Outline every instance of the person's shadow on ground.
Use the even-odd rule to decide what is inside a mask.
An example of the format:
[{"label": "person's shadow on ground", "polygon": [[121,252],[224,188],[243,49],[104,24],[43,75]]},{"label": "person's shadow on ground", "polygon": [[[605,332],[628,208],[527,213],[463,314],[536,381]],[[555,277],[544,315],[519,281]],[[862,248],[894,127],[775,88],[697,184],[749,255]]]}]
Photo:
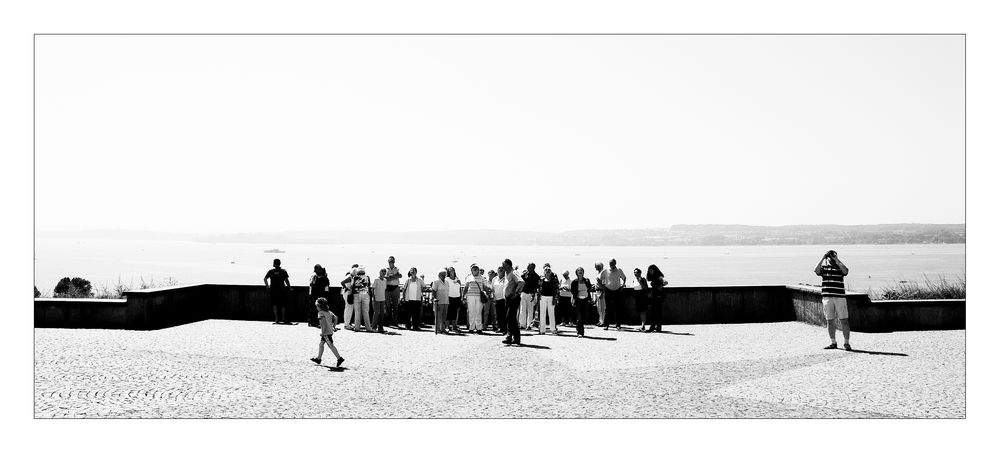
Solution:
[{"label": "person's shadow on ground", "polygon": [[897,356],[908,357],[908,354],[902,353],[891,352],[871,351],[856,349],[852,349],[852,351],[844,351],[846,352],[861,353],[865,354],[878,355],[882,355]]},{"label": "person's shadow on ground", "polygon": [[524,348],[533,349],[539,349],[550,350],[551,348],[547,346],[538,345],[526,344],[522,344],[524,343],[520,344],[513,344],[508,346],[511,346]]},{"label": "person's shadow on ground", "polygon": [[688,336],[692,336],[695,334],[684,332],[675,332],[671,331],[667,330],[669,331],[664,331],[652,332],[653,333],[664,334],[677,335]]},{"label": "person's shadow on ground", "polygon": [[334,366],[322,365],[330,371],[333,372],[342,372],[347,370],[347,368],[345,367],[338,367]]},{"label": "person's shadow on ground", "polygon": [[611,341],[617,341],[617,338],[611,337],[606,337],[590,336],[584,335],[581,337],[577,337],[575,333],[571,334],[557,334],[552,336],[557,338],[578,339],[596,340]]}]

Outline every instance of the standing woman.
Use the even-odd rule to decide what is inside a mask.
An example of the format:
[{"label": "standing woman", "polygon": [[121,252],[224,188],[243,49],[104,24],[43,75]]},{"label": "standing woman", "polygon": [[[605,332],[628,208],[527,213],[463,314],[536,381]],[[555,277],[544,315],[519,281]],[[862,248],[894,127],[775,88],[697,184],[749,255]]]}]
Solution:
[{"label": "standing woman", "polygon": [[483,329],[482,312],[482,302],[486,296],[485,291],[485,281],[480,273],[480,269],[477,265],[473,264],[471,268],[471,274],[466,278],[463,290],[463,296],[467,304],[468,327],[469,331],[481,334]]},{"label": "standing woman", "polygon": [[319,297],[327,298],[329,290],[330,282],[325,270],[320,264],[314,264],[314,275],[311,277],[309,285],[309,292],[310,312],[308,320],[308,324],[315,327],[319,325],[318,316],[318,312],[315,303]]},{"label": "standing woman", "polygon": [[551,330],[554,335],[558,333],[555,310],[556,297],[558,296],[559,286],[559,280],[557,275],[552,272],[550,264],[546,263],[543,267],[543,275],[540,280],[539,287],[539,334],[544,335],[547,325]]},{"label": "standing woman", "polygon": [[662,304],[665,298],[665,293],[663,288],[667,283],[663,274],[654,263],[648,267],[646,278],[650,288],[649,307],[649,320],[650,326],[648,332],[662,332],[661,320],[662,310]]},{"label": "standing woman", "polygon": [[577,337],[584,337],[584,324],[586,320],[586,314],[592,304],[590,294],[594,289],[589,279],[584,277],[584,270],[581,266],[576,269],[576,279],[570,284],[570,288],[576,313],[576,323]]},{"label": "standing woman", "polygon": [[500,333],[506,333],[506,322],[505,318],[506,312],[506,305],[504,297],[504,291],[506,284],[503,267],[501,266],[494,272],[490,272],[496,274],[490,280],[490,284],[493,289],[493,297],[495,309],[494,312],[494,331]]},{"label": "standing woman", "polygon": [[634,271],[635,282],[633,285],[633,292],[636,310],[638,311],[640,317],[641,323],[640,331],[644,333],[647,320],[648,300],[648,292],[649,288],[646,280],[642,275],[640,268],[635,268]]},{"label": "standing woman", "polygon": [[556,315],[559,326],[568,327],[571,325],[573,318],[572,294],[570,290],[571,280],[569,270],[564,270],[560,283],[559,296],[559,301],[556,310]]},{"label": "standing woman", "polygon": [[463,284],[461,280],[457,277],[457,273],[454,267],[447,267],[448,303],[447,317],[448,329],[455,332],[459,332],[458,322],[459,312],[462,302],[462,290]]},{"label": "standing woman", "polygon": [[404,298],[405,328],[416,331],[419,330],[420,322],[419,318],[422,301],[424,282],[417,277],[417,268],[411,267],[407,275],[408,277],[402,289],[402,294]]}]

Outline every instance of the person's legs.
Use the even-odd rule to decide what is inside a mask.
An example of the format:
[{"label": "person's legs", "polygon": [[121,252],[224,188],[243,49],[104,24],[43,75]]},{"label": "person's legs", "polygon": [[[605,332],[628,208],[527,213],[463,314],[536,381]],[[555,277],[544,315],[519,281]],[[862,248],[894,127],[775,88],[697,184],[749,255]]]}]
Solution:
[{"label": "person's legs", "polygon": [[408,301],[409,307],[409,316],[408,320],[409,324],[408,328],[415,330],[419,330],[420,324],[420,317],[422,314],[422,301],[418,300]]},{"label": "person's legs", "polygon": [[373,302],[373,328],[379,331],[383,331],[384,329],[383,325],[384,319],[384,308],[386,304],[385,301],[377,301],[377,300]]},{"label": "person's legs", "polygon": [[589,304],[585,301],[578,301],[575,306],[576,316],[576,329],[578,335],[583,336],[584,334],[584,325]]},{"label": "person's legs", "polygon": [[830,344],[827,348],[831,349],[836,347],[836,318],[837,320],[836,311],[836,307],[833,298],[826,296],[822,296],[822,306],[825,317],[827,321],[828,332],[830,339]]},{"label": "person's legs", "polygon": [[[554,333],[558,331],[555,315],[555,298],[552,296],[548,296],[542,308],[540,308],[540,327],[544,322]],[[542,312],[544,309],[544,315]]]},{"label": "person's legs", "polygon": [[507,305],[505,299],[501,298],[495,299],[495,330],[500,333],[506,333],[508,324],[507,319]]},{"label": "person's legs", "polygon": [[519,300],[517,301],[518,307],[518,316],[519,328],[526,328],[528,319],[528,306],[531,295],[527,293],[522,293]]},{"label": "person's legs", "polygon": [[537,294],[532,294],[532,296],[529,300],[529,308],[530,318],[527,323],[528,327],[535,325],[536,321],[539,321],[539,299]]},{"label": "person's legs", "polygon": [[384,323],[398,328],[399,310],[399,297],[400,291],[398,287],[387,288],[386,293],[386,310],[385,315],[386,319]]},{"label": "person's legs", "polygon": [[518,315],[520,306],[517,296],[513,296],[506,300],[507,310],[507,327],[508,331],[507,334],[513,343],[520,344],[520,332]]},{"label": "person's legs", "polygon": [[275,323],[279,323],[280,322],[279,315],[279,309],[277,305],[272,305],[273,313],[274,313]]},{"label": "person's legs", "polygon": [[598,326],[605,326],[606,316],[606,307],[605,294],[603,291],[597,293],[597,304],[598,322]]},{"label": "person's legs", "polygon": [[842,296],[833,298],[833,303],[837,317],[840,320],[841,328],[843,332],[845,349],[850,350],[850,326],[848,318],[847,298]]},{"label": "person's legs", "polygon": [[[354,313],[354,309],[353,300],[349,300],[345,305],[343,322],[346,329],[352,330],[351,323],[352,325],[352,318]],[[353,294],[346,297],[353,299],[354,298]]]},{"label": "person's legs", "polygon": [[373,331],[371,324],[369,312],[370,312],[370,294],[364,293],[359,295],[356,305],[360,305],[356,309],[356,328],[360,328],[363,321],[366,330],[370,332]]},{"label": "person's legs", "polygon": [[319,344],[319,348],[318,353],[316,357],[317,359],[321,360],[324,352],[325,339],[321,334],[321,338]]},{"label": "person's legs", "polygon": [[610,290],[605,292],[605,327],[609,326],[613,323],[617,325],[620,329],[620,321],[618,317],[617,307],[619,304],[619,295],[620,289],[618,290]]},{"label": "person's legs", "polygon": [[[342,358],[342,357],[337,349],[334,345],[332,341],[332,336],[328,335],[324,338],[324,341],[338,360]],[[322,349],[322,344],[321,347]]]},{"label": "person's legs", "polygon": [[447,312],[448,327],[452,329],[457,332],[458,330],[458,322],[459,314],[461,306],[461,297],[450,297],[449,299],[448,314]]},{"label": "person's legs", "polygon": [[651,297],[649,301],[648,313],[649,323],[649,331],[654,331],[659,324],[662,307],[660,302],[659,295],[654,293]]},{"label": "person's legs", "polygon": [[470,331],[475,331],[482,330],[482,323],[481,319],[482,309],[479,296],[468,296],[468,327]]}]

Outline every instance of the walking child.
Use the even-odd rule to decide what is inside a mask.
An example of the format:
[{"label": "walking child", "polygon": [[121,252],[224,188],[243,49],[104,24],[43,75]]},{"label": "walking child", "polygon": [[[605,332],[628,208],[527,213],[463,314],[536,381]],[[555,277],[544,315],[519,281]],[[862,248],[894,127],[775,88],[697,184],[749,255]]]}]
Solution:
[{"label": "walking child", "polygon": [[335,326],[337,322],[336,316],[330,311],[327,299],[322,296],[316,300],[315,304],[318,312],[319,326],[321,331],[318,355],[310,360],[317,364],[321,364],[325,344],[337,358],[337,362],[336,366],[340,367],[345,360],[339,353],[332,340],[332,334],[337,330]]}]

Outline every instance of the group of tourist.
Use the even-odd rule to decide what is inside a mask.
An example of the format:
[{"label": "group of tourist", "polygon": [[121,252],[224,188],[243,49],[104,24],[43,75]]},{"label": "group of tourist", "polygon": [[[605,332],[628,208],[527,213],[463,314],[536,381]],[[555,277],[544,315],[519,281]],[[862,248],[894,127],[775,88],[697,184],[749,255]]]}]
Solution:
[{"label": "group of tourist", "polygon": [[[582,338],[589,308],[596,305],[597,325],[607,330],[612,324],[620,331],[627,276],[614,259],[609,260],[607,268],[600,261],[593,265],[599,277],[593,282],[585,276],[584,267],[576,268],[572,279],[568,270],[558,275],[545,263],[541,274],[537,273],[535,263],[529,263],[523,272],[518,272],[508,258],[496,269],[487,271],[476,264],[470,265],[470,273],[462,280],[453,266],[441,269],[429,285],[415,267],[409,268],[405,280],[391,255],[387,267],[379,269],[377,278],[371,280],[364,266],[354,265],[339,282],[345,302],[343,321],[346,329],[383,333],[386,326],[399,327],[400,317],[406,329],[420,330],[425,303],[434,310],[434,334],[447,334],[460,331],[458,322],[460,309],[465,308],[467,332],[481,334],[488,328],[505,336],[503,344],[520,344],[520,331],[537,327],[539,335],[560,333],[559,327],[575,326],[577,336]],[[843,329],[846,350],[851,350],[849,339],[850,333],[843,279],[849,270],[830,249],[815,267],[815,273],[823,278],[822,299],[831,341],[826,349],[837,349],[835,332],[838,319]],[[633,296],[643,332],[662,331],[661,317],[667,280],[654,263],[643,272],[638,268],[633,270]],[[338,358],[338,367],[344,360],[334,346],[331,335],[338,323],[330,308],[329,299],[331,282],[324,268],[317,263],[309,285],[309,298],[316,310],[309,317],[321,331],[319,354],[313,361],[320,362],[325,344]],[[264,276],[265,285],[269,288],[276,324],[287,324],[285,313],[289,283],[287,272],[280,267],[280,260],[274,259],[274,267]]]}]

